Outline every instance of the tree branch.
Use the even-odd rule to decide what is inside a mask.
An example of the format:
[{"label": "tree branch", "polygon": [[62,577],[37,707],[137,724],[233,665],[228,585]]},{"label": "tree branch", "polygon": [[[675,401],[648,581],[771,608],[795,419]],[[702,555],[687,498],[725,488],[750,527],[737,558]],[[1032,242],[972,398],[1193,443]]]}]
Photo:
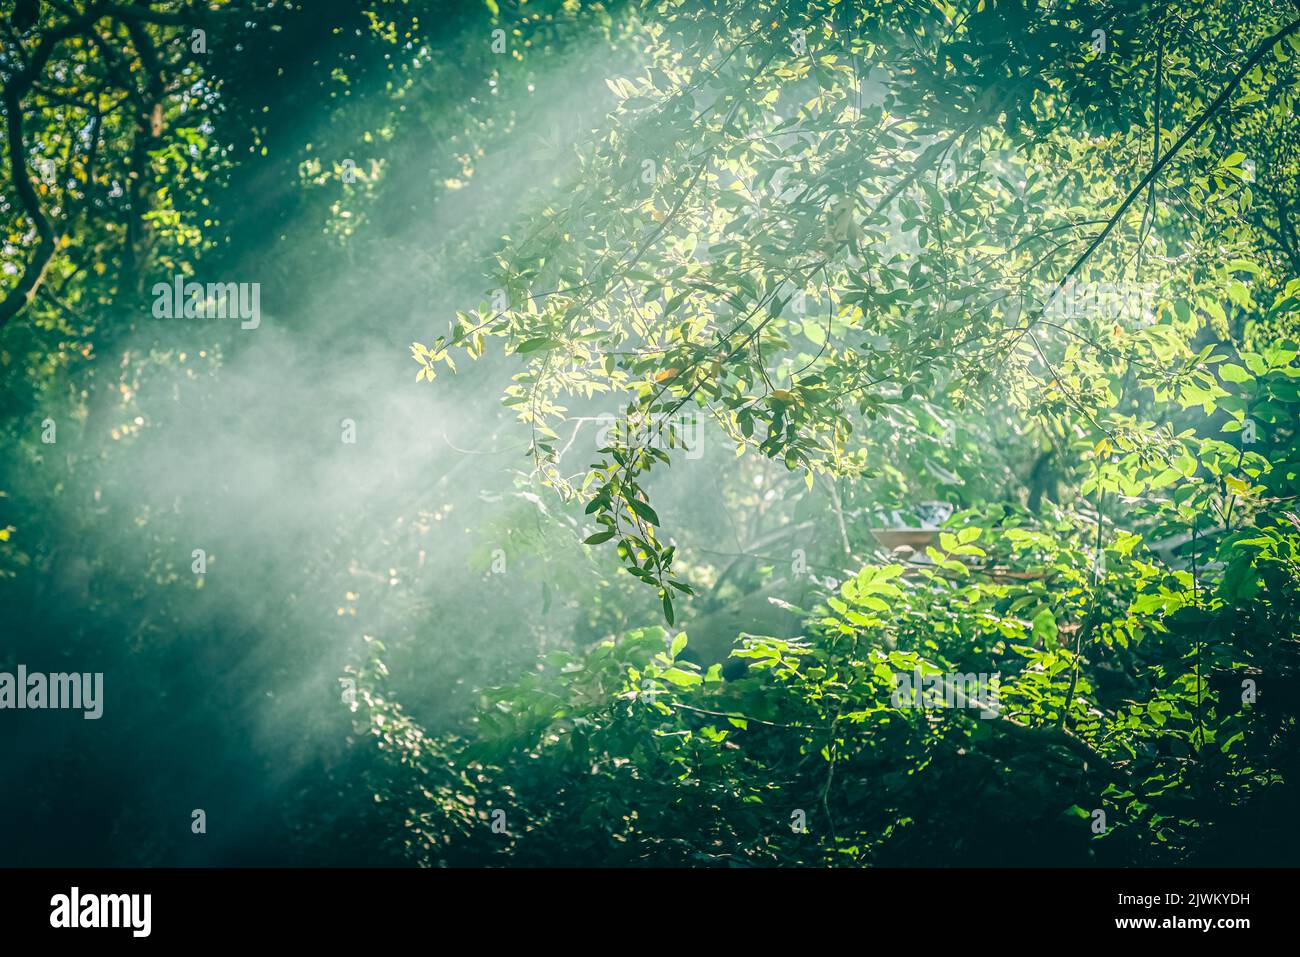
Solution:
[{"label": "tree branch", "polygon": [[23,110],[19,94],[12,85],[6,87],[3,94],[6,117],[6,140],[10,161],[11,178],[23,209],[35,226],[38,242],[17,283],[0,303],[0,329],[31,301],[49,266],[57,246],[57,241],[54,228],[41,206],[27,168],[25,140],[23,129]]},{"label": "tree branch", "polygon": [[1025,329],[1012,343],[1013,348],[1046,313],[1062,290],[1107,238],[1138,196],[1152,184],[1167,164],[1172,160],[1209,119],[1218,112],[1252,69],[1276,46],[1300,28],[1300,18],[1279,31],[1259,45],[1215,99],[1210,103],[1163,156],[1157,161],[1137,185],[1132,189],[1109,219],[1103,229],[1090,243],[1056,284],[1040,309],[1037,317],[1029,321]]}]

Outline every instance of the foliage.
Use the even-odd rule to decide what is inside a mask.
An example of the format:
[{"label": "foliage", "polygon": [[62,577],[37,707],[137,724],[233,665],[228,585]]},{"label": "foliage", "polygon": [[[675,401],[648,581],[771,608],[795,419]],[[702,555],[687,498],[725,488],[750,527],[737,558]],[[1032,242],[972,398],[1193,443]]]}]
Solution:
[{"label": "foliage", "polygon": [[[655,41],[640,72],[608,81],[621,103],[584,152],[583,190],[497,256],[510,305],[462,313],[433,348],[415,347],[426,379],[457,345],[480,355],[486,335],[503,337],[524,365],[504,399],[532,430],[536,475],[585,506],[633,575],[657,586],[672,626],[675,546],[648,502],[642,478],[675,454],[635,438],[693,402],[735,443],[815,479],[852,480],[840,521],[935,496],[966,505],[920,560],[861,567],[793,639],[741,635],[732,655],[749,663],[738,681],[680,659],[686,635],[637,630],[577,657],[557,654],[524,683],[494,692],[480,713],[481,752],[513,793],[511,856],[553,861],[560,847],[594,863],[947,863],[968,852],[978,863],[1159,862],[1195,859],[1214,830],[1222,854],[1230,817],[1294,781],[1290,707],[1262,708],[1243,689],[1267,678],[1285,698],[1295,677],[1295,459],[1296,342],[1295,242],[1282,235],[1296,162],[1262,126],[1293,129],[1297,40],[1293,11],[1263,9],[1249,28],[1238,10],[1001,3],[872,7],[698,4],[646,8]],[[566,397],[621,395],[628,427],[584,477],[569,479],[554,462]],[[891,705],[898,674],[1000,675],[999,718]],[[1103,282],[1142,290],[1138,309],[1070,309],[1076,288]],[[804,835],[789,827],[792,808],[816,821]],[[1267,155],[1266,195],[1255,197],[1257,162]],[[1226,42],[1239,52],[1228,64],[1214,54]],[[1093,808],[1111,816],[1097,837]],[[1280,815],[1260,826],[1289,831]]]},{"label": "foliage", "polygon": [[[8,626],[0,667],[49,655],[104,666],[122,689],[113,748],[54,731],[15,750],[28,768],[57,762],[12,799],[38,816],[20,860],[63,820],[86,820],[96,862],[191,863],[199,852],[157,827],[187,788],[218,795],[238,829],[217,860],[284,863],[762,865],[1295,863],[1297,650],[1300,615],[1300,275],[1296,217],[1300,11],[1269,0],[948,0],[876,3],[774,0],[182,2],[48,2],[0,33],[5,138],[0,297],[0,591]],[[150,283],[174,275],[258,279],[275,314],[254,337],[214,325],[165,326],[149,317]],[[899,685],[939,680],[944,706],[912,707]],[[336,423],[360,420],[363,445],[339,452]],[[188,569],[196,546],[216,557],[202,575]]]}]

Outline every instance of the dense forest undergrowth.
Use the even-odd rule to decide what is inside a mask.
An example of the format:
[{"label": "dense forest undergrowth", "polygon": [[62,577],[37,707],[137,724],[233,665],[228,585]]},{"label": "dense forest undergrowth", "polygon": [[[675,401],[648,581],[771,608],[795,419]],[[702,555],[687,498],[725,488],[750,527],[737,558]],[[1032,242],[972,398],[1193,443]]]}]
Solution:
[{"label": "dense forest undergrowth", "polygon": [[17,707],[0,679],[0,863],[562,866],[1296,865],[1300,758],[1300,200],[1300,4],[1283,0],[584,1],[4,1],[0,282],[0,671],[103,673],[102,716]]}]

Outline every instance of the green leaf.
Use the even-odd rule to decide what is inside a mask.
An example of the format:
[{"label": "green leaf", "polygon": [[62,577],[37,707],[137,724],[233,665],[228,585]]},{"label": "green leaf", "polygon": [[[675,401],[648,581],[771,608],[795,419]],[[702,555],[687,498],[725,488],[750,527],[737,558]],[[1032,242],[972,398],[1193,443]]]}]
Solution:
[{"label": "green leaf", "polygon": [[541,337],[528,340],[522,343],[516,350],[517,354],[525,354],[550,350],[559,347],[562,343],[558,340],[546,337]]},{"label": "green leaf", "polygon": [[1044,607],[1032,619],[1032,635],[1037,640],[1041,640],[1046,648],[1055,647],[1059,631],[1052,609]]},{"label": "green leaf", "polygon": [[634,498],[630,498],[626,500],[632,512],[645,521],[657,526],[661,523],[655,511],[645,502]]},{"label": "green leaf", "polygon": [[1240,366],[1232,363],[1225,363],[1217,367],[1217,371],[1220,377],[1225,381],[1239,383],[1253,381],[1254,377],[1246,370]]}]

